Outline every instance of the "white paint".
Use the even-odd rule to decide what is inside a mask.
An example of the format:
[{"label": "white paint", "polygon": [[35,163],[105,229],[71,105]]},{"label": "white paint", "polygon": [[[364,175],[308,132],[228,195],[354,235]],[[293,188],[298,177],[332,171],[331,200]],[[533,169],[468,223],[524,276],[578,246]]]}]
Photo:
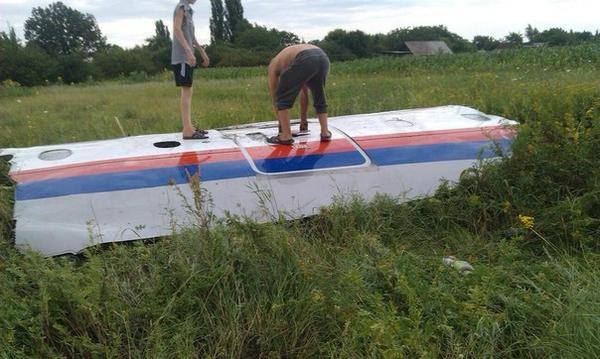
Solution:
[{"label": "white paint", "polygon": [[[78,252],[93,244],[127,241],[169,235],[183,227],[193,226],[197,218],[191,214],[194,202],[191,187],[182,185],[74,195],[32,200],[16,201],[14,215],[17,222],[16,243],[20,249],[31,248],[47,256]],[[474,164],[475,160],[466,160],[407,164],[379,167],[368,161],[364,166],[313,171],[264,175],[259,173],[252,177],[202,182],[202,187],[209,193],[214,205],[211,210],[217,218],[223,218],[227,212],[264,222],[282,213],[292,218],[315,214],[320,207],[330,205],[334,197],[341,195],[359,194],[369,201],[378,193],[409,199],[428,195],[436,189],[441,179],[457,180],[461,172]],[[24,170],[52,171],[54,167],[70,164],[83,168],[91,162],[209,150],[238,149],[238,143],[260,145],[257,141],[244,139],[251,133],[261,132],[266,137],[277,133],[276,123],[267,122],[226,129],[209,131],[210,141],[184,141],[182,147],[162,149],[153,146],[154,142],[180,140],[180,134],[141,136],[111,140],[17,149],[0,149],[0,155],[13,155],[11,171],[12,175]],[[511,125],[516,123],[494,116],[487,116],[475,110],[459,106],[443,107],[331,118],[330,124],[337,139],[387,134],[396,136],[407,133]],[[38,159],[41,152],[66,148],[74,154],[59,161],[45,161]],[[317,135],[317,120],[311,120],[312,134],[302,141],[313,141]],[[480,114],[486,121],[468,119],[465,115]],[[258,199],[265,196],[270,199],[263,203]]]}]

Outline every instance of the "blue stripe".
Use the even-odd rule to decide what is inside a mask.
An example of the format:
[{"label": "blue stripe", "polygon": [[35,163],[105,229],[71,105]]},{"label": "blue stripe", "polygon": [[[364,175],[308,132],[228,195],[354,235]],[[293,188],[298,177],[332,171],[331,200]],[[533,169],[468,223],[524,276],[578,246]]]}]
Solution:
[{"label": "blue stripe", "polygon": [[[160,187],[170,184],[188,184],[188,175],[197,174],[198,166],[190,165],[125,172],[100,174],[54,179],[18,184],[16,191],[16,200],[30,200],[78,194]],[[383,166],[427,162],[433,162],[497,157],[489,141],[468,142],[370,149],[365,151],[376,166]],[[358,151],[288,158],[259,160],[255,161],[257,168],[266,173],[276,173],[305,170],[343,167],[363,164],[365,161]],[[201,182],[256,176],[256,174],[246,160],[204,164],[200,165]],[[512,140],[504,140],[499,142],[502,148],[509,149]]]},{"label": "blue stripe", "polygon": [[[160,168],[127,172],[109,173],[54,179],[18,184],[16,191],[16,200],[26,200],[46,198],[78,194],[127,190],[165,186],[171,184],[183,184],[188,183],[188,176],[194,176],[198,171],[198,166],[194,165],[165,168]],[[246,160],[204,164],[200,165],[200,175],[201,181],[209,181],[255,176],[255,173]]]},{"label": "blue stripe", "polygon": [[276,173],[297,171],[310,170],[356,166],[366,163],[366,160],[359,151],[354,151],[350,152],[345,152],[325,154],[312,155],[270,159],[258,160],[254,160],[257,169],[265,173]]},{"label": "blue stripe", "polygon": [[[365,151],[376,166],[385,166],[403,164],[450,161],[483,158],[481,159],[497,157],[492,141],[476,141],[474,142],[448,143],[444,143],[429,145],[424,145],[384,148],[370,149]],[[497,142],[505,150],[509,150],[512,140],[502,140]]]}]

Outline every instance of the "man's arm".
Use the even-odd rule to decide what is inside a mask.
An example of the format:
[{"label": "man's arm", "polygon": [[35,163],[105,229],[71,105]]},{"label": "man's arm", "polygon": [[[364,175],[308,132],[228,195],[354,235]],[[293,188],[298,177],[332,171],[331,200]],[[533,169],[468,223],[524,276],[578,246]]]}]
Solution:
[{"label": "man's arm", "polygon": [[276,70],[276,66],[273,62],[269,65],[268,72],[268,80],[269,90],[272,102],[272,106],[276,117],[278,112],[277,105],[277,91],[279,84],[279,75]]},{"label": "man's arm", "polygon": [[210,60],[208,56],[205,51],[204,47],[203,46],[199,44],[194,35],[194,45],[199,51],[201,55],[203,62],[202,60],[202,64],[204,67],[208,67],[210,64]]},{"label": "man's arm", "polygon": [[173,30],[175,38],[184,49],[186,53],[186,59],[187,63],[191,66],[196,66],[196,59],[193,50],[189,46],[186,41],[182,29],[183,19],[185,15],[184,9],[180,7],[176,12],[174,20]]}]

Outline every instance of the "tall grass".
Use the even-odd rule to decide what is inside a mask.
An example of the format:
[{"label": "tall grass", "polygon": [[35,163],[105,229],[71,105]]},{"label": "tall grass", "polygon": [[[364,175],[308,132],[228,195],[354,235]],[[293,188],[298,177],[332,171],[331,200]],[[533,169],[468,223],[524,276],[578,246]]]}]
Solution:
[{"label": "tall grass", "polygon": [[[374,59],[334,65],[328,87],[333,114],[341,114],[456,103],[466,104],[522,121],[512,155],[495,164],[482,164],[464,173],[458,184],[445,183],[433,197],[404,203],[398,198],[380,197],[369,203],[356,196],[341,196],[336,203],[310,219],[259,224],[240,218],[228,218],[209,230],[202,225],[170,238],[88,250],[80,259],[43,259],[34,253],[18,254],[6,239],[0,239],[0,356],[11,357],[408,357],[518,357],[595,358],[600,349],[599,253],[600,223],[600,72],[597,48],[584,46],[575,48],[531,50],[432,58]],[[113,117],[118,116],[130,134],[178,131],[176,92],[168,81],[159,80],[136,84],[110,83],[91,86],[38,88],[0,98],[1,146],[23,146],[119,136]],[[268,119],[270,115],[262,68],[214,70],[199,74],[195,106],[203,123],[213,126]],[[451,254],[472,263],[476,270],[467,277],[443,265],[441,257]],[[10,185],[0,197],[0,218],[10,219]],[[531,217],[531,224],[520,221],[519,215]]]}]

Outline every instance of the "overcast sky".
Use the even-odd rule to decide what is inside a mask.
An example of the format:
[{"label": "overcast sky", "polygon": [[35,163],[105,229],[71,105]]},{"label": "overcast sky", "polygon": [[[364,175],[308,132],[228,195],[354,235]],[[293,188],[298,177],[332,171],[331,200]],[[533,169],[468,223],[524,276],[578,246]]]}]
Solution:
[{"label": "overcast sky", "polygon": [[[359,29],[368,33],[387,32],[399,27],[442,24],[467,39],[472,39],[474,35],[489,35],[500,38],[512,31],[522,32],[529,23],[540,29],[559,27],[567,29],[595,31],[600,29],[600,0],[418,0],[378,0],[371,2],[360,0],[242,0],[246,16],[251,22],[296,33],[306,41],[322,38],[328,32],[336,28],[351,30]],[[134,1],[96,0],[62,0],[65,4],[95,16],[103,33],[109,42],[125,47],[131,47],[140,44],[154,33],[154,21],[161,19],[171,26],[172,12],[178,0],[142,0]],[[0,0],[0,30],[6,30],[9,25],[15,27],[21,38],[24,22],[30,15],[33,7],[46,5],[54,1]],[[210,42],[209,26],[210,0],[198,0],[194,6],[197,34],[200,42]]]}]

